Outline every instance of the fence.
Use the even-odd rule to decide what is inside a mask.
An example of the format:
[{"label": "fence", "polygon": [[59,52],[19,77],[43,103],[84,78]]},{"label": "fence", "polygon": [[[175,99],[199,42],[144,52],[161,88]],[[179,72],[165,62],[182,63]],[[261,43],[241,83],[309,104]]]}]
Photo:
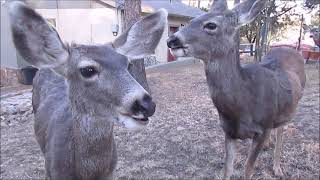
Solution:
[{"label": "fence", "polygon": [[145,67],[146,67],[158,64],[161,62],[157,61],[157,59],[155,55],[150,55],[152,56],[148,56],[144,58],[144,63]]}]

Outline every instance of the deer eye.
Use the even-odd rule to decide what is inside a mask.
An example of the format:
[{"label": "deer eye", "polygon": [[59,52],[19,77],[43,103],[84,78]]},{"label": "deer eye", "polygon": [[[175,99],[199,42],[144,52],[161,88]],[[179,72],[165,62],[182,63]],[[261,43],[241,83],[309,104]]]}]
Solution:
[{"label": "deer eye", "polygon": [[210,22],[211,23],[207,23],[204,27],[206,29],[211,30],[215,30],[217,27],[218,26],[214,23]]},{"label": "deer eye", "polygon": [[98,72],[95,67],[91,66],[86,67],[80,68],[80,71],[81,75],[85,78],[90,78],[97,74]]}]

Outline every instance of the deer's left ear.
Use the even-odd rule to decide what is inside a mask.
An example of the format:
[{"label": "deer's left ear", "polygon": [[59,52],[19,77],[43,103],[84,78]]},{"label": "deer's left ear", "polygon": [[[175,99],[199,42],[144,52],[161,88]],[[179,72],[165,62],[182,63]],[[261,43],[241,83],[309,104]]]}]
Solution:
[{"label": "deer's left ear", "polygon": [[157,12],[147,16],[141,20],[137,22],[130,28],[119,37],[112,43],[115,50],[119,53],[129,57],[129,59],[135,59],[142,58],[145,56],[156,53],[154,52],[163,34],[164,30],[167,26],[167,16],[168,14],[166,10],[160,8]]},{"label": "deer's left ear", "polygon": [[249,23],[255,19],[258,15],[265,5],[267,1],[268,0],[247,0],[244,2],[240,3],[233,8],[232,10],[238,17],[238,22],[237,26],[241,26]]}]

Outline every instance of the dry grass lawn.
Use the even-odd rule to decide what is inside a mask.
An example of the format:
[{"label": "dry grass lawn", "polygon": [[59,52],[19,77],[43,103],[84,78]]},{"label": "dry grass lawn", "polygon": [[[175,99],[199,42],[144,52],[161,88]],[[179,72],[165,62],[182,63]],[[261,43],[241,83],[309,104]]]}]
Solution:
[{"label": "dry grass lawn", "polygon": [[[118,163],[114,179],[221,179],[224,154],[224,134],[219,125],[218,114],[209,97],[202,64],[196,64],[153,71],[148,73],[148,78],[157,106],[157,111],[147,128],[140,132],[129,132],[124,128],[116,126],[115,130],[118,152]],[[281,160],[283,169],[286,175],[286,179],[319,179],[319,171],[320,167],[319,156],[319,66],[315,64],[305,65],[308,79],[303,98],[300,103],[297,114],[291,123],[287,126],[284,137],[284,146]],[[33,114],[27,113],[20,115],[19,122],[10,126],[1,128],[1,179],[41,179],[45,178],[44,159],[36,142],[33,131]],[[276,179],[272,171],[272,159],[274,144],[268,149],[264,150],[260,155],[256,164],[253,179]],[[232,179],[238,179],[242,177],[244,170],[243,166],[249,145],[249,141],[239,141],[238,148],[238,156],[235,166],[235,174]],[[17,115],[6,115],[5,118],[14,118],[10,121],[15,121]]]}]

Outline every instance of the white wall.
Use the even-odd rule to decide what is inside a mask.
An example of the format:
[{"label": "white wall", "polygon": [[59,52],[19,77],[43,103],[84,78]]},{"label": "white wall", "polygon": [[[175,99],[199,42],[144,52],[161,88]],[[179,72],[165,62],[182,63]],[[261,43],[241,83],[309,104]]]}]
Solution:
[{"label": "white wall", "polygon": [[13,44],[12,38],[9,21],[8,13],[6,7],[3,5],[1,5],[1,67],[7,67],[16,68],[18,67],[16,51]]},{"label": "white wall", "polygon": [[168,49],[166,41],[168,37],[168,28],[165,28],[163,35],[159,43],[157,48],[156,48],[155,52],[157,59],[160,63],[164,63],[167,62],[168,53]]},{"label": "white wall", "polygon": [[172,26],[180,27],[182,23],[185,27],[189,22],[189,20],[184,18],[178,17],[169,17],[168,22],[169,25]]},{"label": "white wall", "polygon": [[[121,24],[119,16],[117,21],[116,10],[108,8],[97,8],[93,9],[36,9],[43,17],[48,18],[55,18],[57,26],[56,28],[62,40],[66,42],[72,42],[84,44],[99,44],[109,42],[116,38],[111,31],[112,24]],[[186,24],[188,21],[184,19],[175,17],[169,17],[168,29],[167,27],[162,37],[156,50],[156,56],[158,61],[163,62],[167,62],[168,50],[166,43],[168,36],[168,31],[169,25],[179,26],[182,24]]]},{"label": "white wall", "polygon": [[56,28],[62,40],[66,42],[73,42],[83,44],[99,44],[108,42],[114,40],[115,38],[112,33],[111,28],[113,24],[117,23],[116,15],[116,11],[112,9],[106,8],[97,8],[93,9],[36,9],[44,18],[52,18],[56,19],[57,28]]},{"label": "white wall", "polygon": [[[41,14],[45,18],[52,18],[56,19],[56,28],[62,40],[62,41],[70,43],[73,42],[83,44],[100,44],[109,42],[115,39],[113,35],[111,30],[112,24],[117,23],[116,12],[114,9],[104,8],[98,4],[91,4],[92,9],[86,4],[82,3],[83,9],[36,9],[37,12]],[[1,66],[17,68],[23,67],[28,65],[17,53],[13,44],[9,21],[8,15],[7,8],[5,4],[1,4]],[[33,6],[40,6],[41,4],[37,3]],[[49,3],[44,6],[50,5]],[[63,1],[65,6],[65,1]],[[55,5],[51,3],[52,6]],[[61,6],[63,4],[58,4]]]}]

